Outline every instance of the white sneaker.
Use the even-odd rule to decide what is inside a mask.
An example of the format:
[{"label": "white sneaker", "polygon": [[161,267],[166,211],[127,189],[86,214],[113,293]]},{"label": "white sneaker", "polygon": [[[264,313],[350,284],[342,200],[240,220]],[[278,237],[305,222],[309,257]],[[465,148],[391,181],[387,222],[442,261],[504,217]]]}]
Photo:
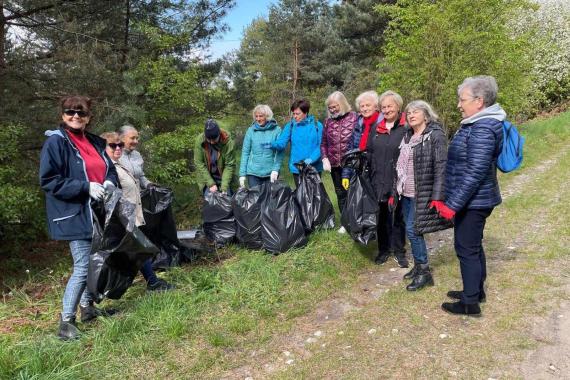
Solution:
[{"label": "white sneaker", "polygon": [[341,226],[338,230],[337,232],[341,234],[345,234],[347,232],[344,226]]}]

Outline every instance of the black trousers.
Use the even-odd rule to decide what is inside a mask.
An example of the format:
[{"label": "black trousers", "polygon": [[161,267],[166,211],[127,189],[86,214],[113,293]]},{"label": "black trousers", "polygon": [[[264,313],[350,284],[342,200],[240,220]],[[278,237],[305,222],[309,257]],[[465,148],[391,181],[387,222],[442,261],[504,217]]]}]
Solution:
[{"label": "black trousers", "polygon": [[484,250],[482,244],[483,235],[486,219],[491,215],[493,208],[487,209],[465,209],[459,212],[455,216],[455,229],[454,227],[455,250],[460,262],[460,267],[463,283],[463,293],[461,301],[465,304],[475,304],[479,302],[479,294],[484,291],[484,284],[487,275],[486,268],[486,259]]},{"label": "black trousers", "polygon": [[342,167],[332,167],[331,170],[331,176],[337,198],[338,205],[340,213],[342,213],[346,203],[347,196],[347,192],[342,185]]},{"label": "black trousers", "polygon": [[392,212],[390,212],[387,201],[385,202],[379,202],[379,211],[377,219],[377,230],[378,250],[379,254],[387,254],[392,253],[396,256],[400,256],[406,254],[405,245],[405,223],[403,217],[401,202],[398,202],[396,209]]}]

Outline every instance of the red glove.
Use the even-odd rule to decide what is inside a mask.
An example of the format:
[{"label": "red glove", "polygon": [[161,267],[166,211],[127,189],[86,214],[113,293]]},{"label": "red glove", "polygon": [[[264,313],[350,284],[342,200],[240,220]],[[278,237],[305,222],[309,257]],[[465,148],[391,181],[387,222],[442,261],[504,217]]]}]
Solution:
[{"label": "red glove", "polygon": [[440,216],[444,218],[445,219],[450,220],[455,216],[456,212],[448,207],[444,204],[443,204],[438,212],[439,212]]},{"label": "red glove", "polygon": [[389,212],[393,212],[395,209],[395,200],[393,196],[390,196],[387,202]]},{"label": "red glove", "polygon": [[435,200],[430,203],[429,208],[435,208],[438,213],[440,212],[440,211],[445,205],[443,201],[442,201]]}]

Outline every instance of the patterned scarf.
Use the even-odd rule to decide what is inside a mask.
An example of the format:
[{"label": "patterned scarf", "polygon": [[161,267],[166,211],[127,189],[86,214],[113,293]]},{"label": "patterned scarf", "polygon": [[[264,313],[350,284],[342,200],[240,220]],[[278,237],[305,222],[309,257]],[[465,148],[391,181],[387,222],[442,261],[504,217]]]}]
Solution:
[{"label": "patterned scarf", "polygon": [[398,194],[403,194],[404,185],[407,179],[407,170],[406,170],[409,159],[413,157],[412,152],[413,148],[423,142],[429,140],[431,134],[431,130],[428,134],[421,136],[418,140],[414,140],[412,136],[407,144],[405,141],[405,137],[403,138],[399,147],[400,152],[396,167],[397,175],[397,182],[396,189]]}]

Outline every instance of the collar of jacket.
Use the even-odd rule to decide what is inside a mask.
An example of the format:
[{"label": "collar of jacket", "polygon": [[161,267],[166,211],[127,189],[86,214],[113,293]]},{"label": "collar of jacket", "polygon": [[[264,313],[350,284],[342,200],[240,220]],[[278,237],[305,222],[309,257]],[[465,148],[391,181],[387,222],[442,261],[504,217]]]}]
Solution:
[{"label": "collar of jacket", "polygon": [[[97,149],[100,153],[105,150],[106,144],[106,140],[98,136],[87,131],[84,131],[85,136]],[[52,135],[58,135],[69,143],[76,149],[77,149],[71,140],[68,136],[64,124],[60,124],[58,129],[54,130],[49,130],[44,133],[48,137]]]},{"label": "collar of jacket", "polygon": [[301,126],[317,124],[315,122],[314,116],[310,114],[308,114],[304,119],[299,122],[296,122],[295,119],[292,118],[291,120],[291,124],[293,127],[297,126]]},{"label": "collar of jacket", "polygon": [[258,124],[257,122],[253,122],[252,125],[254,131],[264,131],[271,130],[277,127],[277,122],[273,119],[269,120],[268,120],[263,127]]}]

